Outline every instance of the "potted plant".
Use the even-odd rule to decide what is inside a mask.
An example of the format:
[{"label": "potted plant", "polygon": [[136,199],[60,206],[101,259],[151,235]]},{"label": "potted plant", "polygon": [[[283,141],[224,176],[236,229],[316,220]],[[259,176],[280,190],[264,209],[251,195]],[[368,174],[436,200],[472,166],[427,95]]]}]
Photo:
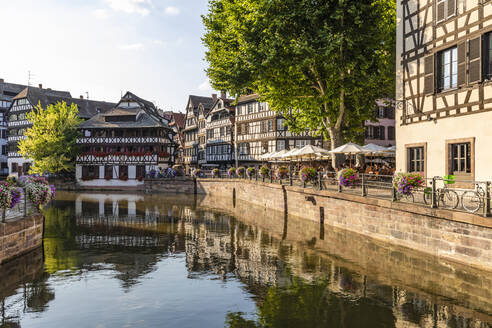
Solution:
[{"label": "potted plant", "polygon": [[182,165],[174,165],[173,168],[174,172],[175,170],[176,176],[184,176],[184,169]]},{"label": "potted plant", "polygon": [[248,177],[250,178],[254,177],[255,173],[256,173],[256,169],[253,167],[248,167],[246,171]]},{"label": "potted plant", "polygon": [[312,181],[316,178],[317,174],[317,171],[312,167],[303,167],[300,172],[300,177],[303,182],[308,182]]},{"label": "potted plant", "polygon": [[39,208],[47,204],[50,200],[54,198],[56,190],[54,186],[48,184],[46,180],[43,178],[40,179],[33,176],[26,185],[26,190],[27,198],[34,204]]},{"label": "potted plant", "polygon": [[108,175],[106,175],[105,178],[106,181],[108,181],[112,179],[112,177]]},{"label": "potted plant", "polygon": [[143,181],[143,177],[142,176],[138,176],[137,179],[140,183],[141,182]]},{"label": "potted plant", "polygon": [[400,172],[395,175],[393,179],[393,185],[396,190],[401,194],[406,196],[411,195],[414,189],[424,186],[424,181],[422,177],[419,173],[406,173]]},{"label": "potted plant", "polygon": [[242,178],[245,176],[245,171],[246,171],[245,167],[241,166],[242,167],[238,167],[238,169],[236,171],[237,175]]},{"label": "potted plant", "polygon": [[219,178],[220,176],[220,170],[218,168],[214,168],[212,171],[212,174],[214,178]]},{"label": "potted plant", "polygon": [[203,177],[203,173],[201,169],[194,169],[192,172],[192,177],[196,178]]},{"label": "potted plant", "polygon": [[231,178],[235,177],[236,175],[236,169],[234,167],[230,167],[232,168],[229,168],[228,172],[228,176]]},{"label": "potted plant", "polygon": [[354,187],[357,183],[359,180],[358,172],[355,169],[351,168],[347,168],[340,170],[338,173],[338,182],[340,186],[349,187]]},{"label": "potted plant", "polygon": [[260,168],[259,172],[261,177],[264,178],[268,177],[270,173],[270,168],[267,167],[269,166],[264,165]]},{"label": "potted plant", "polygon": [[280,166],[277,171],[277,175],[278,179],[284,179],[288,177],[288,168],[284,166]]},{"label": "potted plant", "polygon": [[122,181],[127,181],[128,180],[128,176],[126,175],[122,175],[118,178]]}]

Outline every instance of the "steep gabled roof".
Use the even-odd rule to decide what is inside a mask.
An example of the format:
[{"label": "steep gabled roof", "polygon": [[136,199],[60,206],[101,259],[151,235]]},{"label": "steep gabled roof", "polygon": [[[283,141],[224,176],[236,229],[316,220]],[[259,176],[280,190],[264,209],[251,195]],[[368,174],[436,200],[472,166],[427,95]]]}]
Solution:
[{"label": "steep gabled roof", "polygon": [[173,120],[171,123],[172,125],[177,127],[179,129],[183,129],[185,126],[185,114],[183,113],[178,113],[174,112],[169,115],[171,115]]},{"label": "steep gabled roof", "polygon": [[16,84],[14,83],[0,82],[0,99],[4,99],[9,100],[16,96],[19,93],[24,89],[27,87],[24,85]]},{"label": "steep gabled roof", "polygon": [[201,104],[207,109],[211,108],[214,102],[214,99],[211,97],[198,96],[194,95],[190,95],[189,98],[189,100],[192,104],[194,108],[196,108]]},{"label": "steep gabled roof", "polygon": [[238,104],[243,103],[255,101],[259,101],[257,100],[261,97],[260,96],[259,94],[250,94],[248,95],[244,95],[239,97],[237,101]]},{"label": "steep gabled roof", "polygon": [[38,88],[29,86],[23,89],[18,95],[13,98],[14,100],[26,98],[33,106],[37,106],[39,104],[44,108],[51,104],[55,104],[58,102],[65,102],[69,105],[73,103],[77,105],[79,112],[79,116],[86,119],[90,118],[100,112],[103,112],[115,106],[115,104],[102,101],[97,101],[78,98],[72,98],[70,93],[66,91],[62,91]]},{"label": "steep gabled roof", "polygon": [[[108,110],[95,116],[81,124],[80,128],[152,128],[161,127],[169,129],[168,120],[161,116],[159,112],[152,102],[143,99],[130,92],[127,92],[116,105],[116,107]],[[116,117],[119,116],[136,116],[136,121],[113,121],[107,122],[105,117]],[[127,102],[129,101],[136,102],[139,107],[125,107],[121,106],[121,102]]]}]

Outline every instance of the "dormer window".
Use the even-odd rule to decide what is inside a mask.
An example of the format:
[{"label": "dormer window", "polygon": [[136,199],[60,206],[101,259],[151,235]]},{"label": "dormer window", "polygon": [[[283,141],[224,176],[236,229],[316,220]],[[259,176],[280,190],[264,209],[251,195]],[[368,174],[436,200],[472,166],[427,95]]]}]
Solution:
[{"label": "dormer window", "polygon": [[136,122],[136,115],[123,115],[119,116],[105,116],[105,121],[108,122]]}]

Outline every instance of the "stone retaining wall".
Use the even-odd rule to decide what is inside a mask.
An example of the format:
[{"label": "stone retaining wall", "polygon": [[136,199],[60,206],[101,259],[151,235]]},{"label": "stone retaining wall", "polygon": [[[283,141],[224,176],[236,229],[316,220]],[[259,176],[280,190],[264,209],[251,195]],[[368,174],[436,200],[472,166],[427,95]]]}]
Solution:
[{"label": "stone retaining wall", "polygon": [[487,269],[492,271],[492,219],[470,214],[430,208],[404,203],[394,203],[387,200],[364,197],[351,194],[328,191],[314,191],[309,189],[236,179],[198,179],[196,193],[227,197],[235,201],[243,201],[262,207],[279,211],[286,211],[290,215],[317,222],[324,221],[325,224],[351,231],[380,240],[404,246],[441,257]]},{"label": "stone retaining wall", "polygon": [[[233,216],[243,223],[257,227],[279,241],[277,247],[288,247],[296,256],[291,257],[292,261],[311,265],[307,271],[302,270],[304,265],[291,266],[297,276],[315,275],[330,271],[321,267],[330,261],[323,260],[327,258],[333,260],[342,266],[362,275],[368,275],[382,284],[390,286],[397,284],[409,292],[414,291],[436,301],[435,295],[439,295],[438,304],[447,305],[447,300],[461,300],[461,310],[455,307],[454,312],[460,312],[465,316],[468,309],[476,309],[486,313],[492,313],[492,276],[486,271],[444,259],[437,260],[434,256],[393,244],[377,240],[357,233],[292,216],[260,206],[255,206],[245,201],[238,200],[234,207],[230,198],[225,198],[214,195],[207,195],[199,200],[199,207],[225,213]],[[492,315],[485,315],[481,319],[492,324]],[[480,314],[474,313],[472,317],[478,318]],[[461,295],[467,295],[466,299]]]},{"label": "stone retaining wall", "polygon": [[42,245],[43,226],[44,222],[43,216],[40,213],[23,218],[21,217],[14,220],[10,220],[5,223],[0,223],[0,264],[1,264],[18,256],[28,252]]}]

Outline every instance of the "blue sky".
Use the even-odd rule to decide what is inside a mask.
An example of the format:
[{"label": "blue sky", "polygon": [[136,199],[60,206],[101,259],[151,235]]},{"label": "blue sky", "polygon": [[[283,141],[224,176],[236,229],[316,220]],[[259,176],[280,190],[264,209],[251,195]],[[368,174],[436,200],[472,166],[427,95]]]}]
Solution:
[{"label": "blue sky", "polygon": [[209,95],[213,92],[208,83],[205,72],[204,49],[200,39],[203,33],[200,15],[206,13],[208,0],[0,0],[0,77],[9,82],[27,84],[29,70],[32,74],[31,85],[42,83],[44,87],[70,91],[75,98],[88,92],[89,98],[116,102],[122,93],[128,90],[156,103],[161,109],[183,111],[189,94]]}]

